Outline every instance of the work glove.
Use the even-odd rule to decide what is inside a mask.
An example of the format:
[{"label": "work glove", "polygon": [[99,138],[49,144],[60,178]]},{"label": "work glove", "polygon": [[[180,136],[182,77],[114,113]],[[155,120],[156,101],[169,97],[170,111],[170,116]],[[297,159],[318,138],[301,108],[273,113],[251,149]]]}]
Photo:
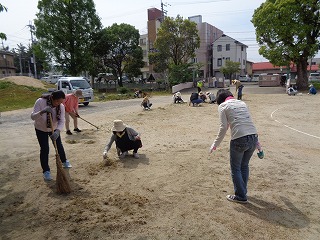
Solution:
[{"label": "work glove", "polygon": [[104,151],[103,154],[103,158],[106,159],[107,157],[107,151]]},{"label": "work glove", "polygon": [[212,144],[209,150],[209,153],[211,153],[216,150],[216,147]]},{"label": "work glove", "polygon": [[79,118],[81,116],[77,113],[75,113],[76,117]]},{"label": "work glove", "polygon": [[50,139],[51,137],[52,141],[56,141],[57,139],[60,135],[60,130],[58,129],[57,128],[51,136],[50,134]]},{"label": "work glove", "polygon": [[52,113],[52,108],[50,106],[46,106],[43,110],[40,111],[40,114],[48,113]]}]

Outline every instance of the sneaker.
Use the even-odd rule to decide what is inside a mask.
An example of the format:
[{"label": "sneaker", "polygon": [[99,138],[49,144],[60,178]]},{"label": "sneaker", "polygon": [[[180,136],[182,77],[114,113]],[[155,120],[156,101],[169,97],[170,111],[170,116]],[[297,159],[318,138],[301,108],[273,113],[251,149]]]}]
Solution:
[{"label": "sneaker", "polygon": [[247,200],[243,200],[238,197],[239,196],[233,195],[227,195],[227,200],[230,201],[244,204],[248,202]]},{"label": "sneaker", "polygon": [[62,163],[64,168],[72,168],[72,166],[68,160],[66,160],[66,161]]},{"label": "sneaker", "polygon": [[133,153],[133,157],[137,159],[139,159],[139,154],[137,153]]},{"label": "sneaker", "polygon": [[126,151],[122,153],[119,155],[119,158],[123,158],[128,155],[128,151]]},{"label": "sneaker", "polygon": [[77,128],[75,128],[74,131],[77,132],[81,132],[81,130]]},{"label": "sneaker", "polygon": [[52,179],[50,172],[51,171],[46,171],[43,173],[43,177],[45,181],[51,181]]},{"label": "sneaker", "polygon": [[69,130],[67,130],[66,133],[68,135],[72,135],[71,131]]}]

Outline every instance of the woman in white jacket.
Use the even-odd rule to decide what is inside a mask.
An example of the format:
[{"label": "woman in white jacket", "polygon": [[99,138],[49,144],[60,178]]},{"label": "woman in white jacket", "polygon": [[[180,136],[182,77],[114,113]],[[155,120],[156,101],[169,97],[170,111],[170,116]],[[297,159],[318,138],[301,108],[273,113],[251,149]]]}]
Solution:
[{"label": "woman in white jacket", "polygon": [[249,176],[249,161],[255,150],[258,140],[257,131],[252,120],[247,106],[243,101],[235,99],[230,91],[221,88],[217,93],[217,104],[219,105],[218,109],[220,120],[220,126],[218,134],[216,138],[211,146],[210,150],[211,154],[221,143],[230,125],[231,132],[230,151],[230,158],[231,174],[234,187],[234,195],[227,195],[227,200],[240,203],[247,203],[247,184]]}]

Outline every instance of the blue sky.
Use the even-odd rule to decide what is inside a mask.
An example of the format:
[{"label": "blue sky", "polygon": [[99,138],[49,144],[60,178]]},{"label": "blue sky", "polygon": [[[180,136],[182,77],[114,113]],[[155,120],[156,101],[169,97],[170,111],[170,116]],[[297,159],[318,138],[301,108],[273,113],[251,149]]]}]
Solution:
[{"label": "blue sky", "polygon": [[[176,17],[178,14],[184,18],[197,15],[202,15],[202,20],[222,30],[226,34],[235,39],[249,46],[248,51],[248,60],[255,62],[266,61],[263,57],[258,54],[258,46],[255,40],[255,31],[251,21],[254,10],[266,1],[260,0],[201,0],[197,1],[191,0],[173,0],[171,1],[163,1],[164,8],[167,12],[167,16]],[[147,9],[153,7],[161,9],[161,0],[120,0],[112,3],[110,0],[94,0],[97,13],[104,27],[110,26],[114,23],[127,23],[136,27],[141,34],[147,33]],[[30,41],[31,37],[29,29],[27,25],[34,19],[37,12],[37,0],[0,0],[0,3],[8,8],[8,12],[4,12],[0,13],[0,32],[6,33],[8,40],[3,42],[4,46],[8,46],[13,49],[19,44],[27,45]]]}]

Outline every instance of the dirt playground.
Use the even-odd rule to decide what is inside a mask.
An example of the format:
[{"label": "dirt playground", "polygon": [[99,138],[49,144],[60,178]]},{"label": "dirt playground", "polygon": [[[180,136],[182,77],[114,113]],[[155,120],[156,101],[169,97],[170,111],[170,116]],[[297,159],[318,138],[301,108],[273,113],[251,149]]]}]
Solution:
[{"label": "dirt playground", "polygon": [[[68,195],[57,195],[55,185],[55,180],[48,183],[43,180],[39,159],[39,148],[30,116],[32,109],[27,109],[1,113],[0,126],[0,239],[72,239],[127,239],[131,240],[168,239],[203,239],[207,240],[220,239],[265,239],[316,240],[320,238],[320,176],[319,145],[320,141],[319,114],[320,95],[310,96],[306,94],[291,97],[285,94],[248,94],[245,87],[243,99],[247,104],[259,133],[259,137],[265,152],[265,158],[260,160],[255,153],[250,162],[250,176],[248,190],[248,204],[243,205],[226,201],[226,194],[233,194],[233,187],[230,175],[229,162],[230,131],[220,146],[211,156],[207,153],[217,133],[219,125],[217,105],[204,103],[199,107],[190,107],[186,104],[171,104],[171,95],[166,102],[157,103],[159,97],[152,97],[153,107],[152,111],[143,111],[139,104],[135,107],[119,107],[109,111],[99,111],[91,112],[86,109],[99,109],[107,103],[93,103],[86,107],[80,107],[80,116],[100,127],[98,130],[79,119],[79,127],[84,131],[71,136],[61,133],[67,156],[73,166],[67,173],[70,178],[72,193]],[[105,144],[110,138],[113,119],[120,119],[141,133],[143,146],[139,151],[141,159],[134,159],[131,155],[121,160],[116,156],[115,144],[111,148],[108,161],[102,160],[102,154]],[[49,162],[54,180],[56,172],[54,149],[51,144]],[[183,99],[188,99],[189,95],[183,95]],[[29,116],[24,118],[18,116]]]}]

